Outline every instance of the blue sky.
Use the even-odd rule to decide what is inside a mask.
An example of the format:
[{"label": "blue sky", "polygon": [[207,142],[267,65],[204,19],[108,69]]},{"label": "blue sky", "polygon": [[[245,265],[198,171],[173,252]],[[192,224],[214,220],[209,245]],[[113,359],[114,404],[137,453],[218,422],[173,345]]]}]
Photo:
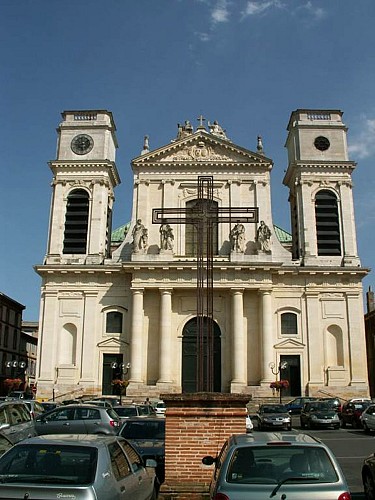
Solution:
[{"label": "blue sky", "polygon": [[[341,109],[348,127],[351,159],[359,163],[353,177],[359,252],[363,266],[371,268],[374,264],[375,170],[375,1],[370,0],[114,0],[0,0],[0,105],[2,126],[0,135],[1,201],[0,290],[26,306],[23,319],[37,321],[39,312],[40,280],[32,266],[42,263],[46,250],[52,178],[47,162],[55,158],[57,131],[63,109],[106,109],[113,112],[119,144],[117,166],[123,183],[116,190],[114,228],[130,220],[132,176],[129,162],[141,152],[144,135],[149,135],[150,149],[163,146],[176,136],[178,123],[188,119],[196,126],[201,112],[211,122],[216,120],[226,129],[228,137],[236,144],[255,151],[257,135],[262,135],[265,153],[274,160],[272,179],[274,223],[290,230],[288,190],[281,184],[288,158],[284,146],[290,113],[297,108]],[[372,272],[364,281],[365,291],[375,280]]]}]

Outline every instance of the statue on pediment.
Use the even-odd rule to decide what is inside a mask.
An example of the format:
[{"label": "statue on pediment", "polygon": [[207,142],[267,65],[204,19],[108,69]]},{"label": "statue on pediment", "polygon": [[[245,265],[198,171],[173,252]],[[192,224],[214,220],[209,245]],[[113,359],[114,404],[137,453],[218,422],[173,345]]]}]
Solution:
[{"label": "statue on pediment", "polygon": [[219,124],[216,120],[211,124],[208,120],[208,125],[210,133],[224,139],[227,139],[226,132]]}]

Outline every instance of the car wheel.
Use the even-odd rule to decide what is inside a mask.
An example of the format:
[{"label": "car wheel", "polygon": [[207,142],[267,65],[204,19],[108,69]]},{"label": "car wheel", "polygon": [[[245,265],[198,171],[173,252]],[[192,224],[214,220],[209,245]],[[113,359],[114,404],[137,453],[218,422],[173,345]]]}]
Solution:
[{"label": "car wheel", "polygon": [[305,428],[305,424],[302,420],[301,418],[300,423],[301,429],[304,429]]},{"label": "car wheel", "polygon": [[364,432],[367,434],[371,433],[370,432],[370,430],[366,423],[367,422],[363,422],[363,424]]},{"label": "car wheel", "polygon": [[359,426],[358,422],[355,420],[353,420],[352,423],[352,427],[355,429],[357,429]]},{"label": "car wheel", "polygon": [[367,500],[375,500],[375,488],[374,481],[370,472],[366,471],[363,476],[363,483],[365,495]]},{"label": "car wheel", "polygon": [[292,430],[292,426],[290,423],[287,427],[287,430],[290,431]]},{"label": "car wheel", "polygon": [[338,430],[340,427],[340,425],[337,425],[333,426],[334,430]]},{"label": "car wheel", "polygon": [[260,422],[258,422],[258,430],[261,431],[263,430],[262,426]]},{"label": "car wheel", "polygon": [[343,419],[341,422],[341,424],[342,428],[346,428],[346,423]]},{"label": "car wheel", "polygon": [[308,429],[311,430],[313,429],[313,425],[311,421],[309,420],[307,424]]}]

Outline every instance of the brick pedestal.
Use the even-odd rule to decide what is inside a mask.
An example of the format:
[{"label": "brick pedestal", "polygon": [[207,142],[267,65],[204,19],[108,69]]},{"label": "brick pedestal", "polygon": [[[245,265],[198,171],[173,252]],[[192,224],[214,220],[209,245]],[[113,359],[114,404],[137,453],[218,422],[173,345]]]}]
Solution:
[{"label": "brick pedestal", "polygon": [[246,432],[246,406],[250,396],[241,394],[203,393],[195,393],[193,394],[166,394],[160,395],[166,405],[166,430],[165,453],[166,478],[159,495],[165,500],[202,499],[208,497],[208,488],[214,468],[205,466],[200,462],[204,456],[209,455],[216,456],[227,437],[233,434],[241,434]]}]

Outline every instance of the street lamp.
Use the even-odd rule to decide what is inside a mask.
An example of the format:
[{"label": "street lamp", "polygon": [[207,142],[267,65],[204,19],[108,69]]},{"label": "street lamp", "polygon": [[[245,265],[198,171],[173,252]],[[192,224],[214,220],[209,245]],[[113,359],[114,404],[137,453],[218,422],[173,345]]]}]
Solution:
[{"label": "street lamp", "polygon": [[[118,369],[118,375],[121,381],[122,383],[123,381],[123,376],[128,374],[129,370],[131,366],[130,362],[126,363],[111,362],[111,368],[114,370]],[[120,406],[122,403],[122,385],[120,388]]]},{"label": "street lamp", "polygon": [[[280,374],[282,370],[284,370],[287,368],[288,364],[286,361],[280,361],[278,365],[276,366],[277,365],[273,362],[269,362],[269,367],[274,375],[276,376],[276,383],[278,374]],[[279,393],[279,398],[280,404],[282,401],[282,387],[280,384]],[[280,376],[280,382],[281,380],[281,374]]]}]

